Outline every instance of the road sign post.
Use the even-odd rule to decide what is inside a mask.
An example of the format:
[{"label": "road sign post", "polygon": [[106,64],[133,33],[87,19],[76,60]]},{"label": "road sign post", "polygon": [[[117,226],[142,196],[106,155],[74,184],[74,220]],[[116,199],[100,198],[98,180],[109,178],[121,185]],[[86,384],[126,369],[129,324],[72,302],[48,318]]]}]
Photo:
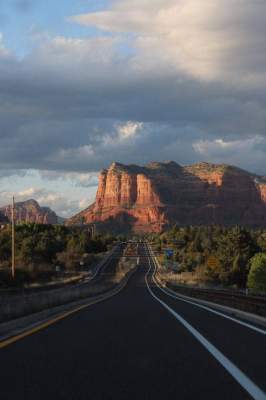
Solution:
[{"label": "road sign post", "polygon": [[167,270],[169,267],[169,261],[173,260],[174,251],[175,250],[167,248],[169,249],[164,249],[164,254],[165,266]]}]

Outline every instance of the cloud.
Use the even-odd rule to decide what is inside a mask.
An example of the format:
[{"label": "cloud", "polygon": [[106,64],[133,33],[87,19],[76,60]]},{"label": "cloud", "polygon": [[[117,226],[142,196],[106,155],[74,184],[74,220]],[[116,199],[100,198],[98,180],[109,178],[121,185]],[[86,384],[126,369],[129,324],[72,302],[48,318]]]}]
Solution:
[{"label": "cloud", "polygon": [[43,189],[37,189],[32,187],[30,188],[29,188],[19,192],[18,193],[19,198],[21,198],[25,199],[31,198],[35,196],[40,196],[38,195],[43,194]]},{"label": "cloud", "polygon": [[141,129],[143,127],[143,123],[139,122],[135,122],[129,121],[127,123],[122,125],[118,127],[118,134],[120,139],[123,140],[127,140],[131,138],[134,138]]},{"label": "cloud", "polygon": [[13,195],[15,195],[16,202],[25,201],[33,198],[42,206],[48,207],[57,213],[57,215],[67,218],[77,213],[92,203],[93,199],[89,197],[76,199],[70,198],[65,195],[58,193],[58,192],[38,187],[30,187],[23,190],[14,193],[9,191],[0,191],[0,206],[4,206],[10,203]]},{"label": "cloud", "polygon": [[23,170],[16,170],[2,169],[4,170],[0,170],[0,179],[5,178],[13,177],[17,177],[21,178],[25,176],[28,172],[29,171]]},{"label": "cloud", "polygon": [[[83,174],[96,172],[113,161],[143,163],[153,160],[173,159],[181,163],[189,163],[214,156],[215,150],[220,160],[229,160],[265,174],[265,146],[261,146],[258,159],[254,157],[253,165],[242,154],[234,158],[229,144],[245,142],[255,137],[266,137],[266,93],[265,89],[266,53],[265,2],[257,0],[251,3],[246,0],[205,0],[201,2],[194,0],[129,0],[111,2],[109,9],[71,18],[76,22],[88,25],[107,31],[83,38],[46,35],[36,42],[34,49],[20,60],[9,51],[2,58],[0,53],[0,171],[33,169],[63,174],[68,173]],[[255,152],[255,145],[249,148]],[[206,146],[208,150],[200,152]]]},{"label": "cloud", "polygon": [[135,59],[136,65],[147,62],[150,67],[150,62],[172,67],[198,78],[205,79],[227,79],[242,80],[247,79],[261,81],[265,76],[266,46],[265,39],[265,32],[266,2],[259,0],[252,2],[245,0],[205,0],[200,2],[196,0],[161,0],[155,1],[121,0],[114,2],[110,9],[81,15],[73,17],[74,21],[84,25],[93,25],[100,29],[118,34],[131,33],[135,35],[134,45],[140,53]]},{"label": "cloud", "polygon": [[195,151],[203,155],[219,154],[220,155],[224,154],[227,156],[229,156],[236,152],[241,152],[244,150],[250,150],[253,148],[266,142],[264,138],[258,136],[254,136],[256,137],[249,138],[243,141],[238,140],[232,141],[226,141],[222,139],[217,139],[213,141],[207,140],[201,140],[193,144]]},{"label": "cloud", "polygon": [[0,176],[0,206],[4,206],[12,201],[12,196],[15,196],[16,201],[25,201],[31,199],[37,200],[41,206],[47,206],[54,210],[59,216],[69,217],[81,210],[81,204],[84,205],[86,201],[86,207],[93,202],[96,192],[98,184],[98,172],[84,173],[78,173],[58,171],[13,170],[15,171],[4,171]]},{"label": "cloud", "polygon": [[99,174],[97,172],[87,173],[63,172],[53,171],[39,171],[41,178],[45,179],[49,181],[64,180],[62,181],[68,180],[74,183],[75,186],[79,187],[83,187],[87,188],[92,187],[97,187],[98,185],[98,176]]},{"label": "cloud", "polygon": [[226,162],[230,164],[236,164],[243,167],[248,168],[256,172],[262,171],[265,166],[265,160],[266,138],[259,136],[254,136],[244,140],[226,141],[222,139],[210,140],[203,140],[193,143],[193,149],[205,159],[217,162]]},{"label": "cloud", "polygon": [[5,47],[4,42],[4,37],[2,33],[0,31],[0,62],[2,57],[2,59],[4,59],[9,56],[10,53],[9,52],[7,48]]}]

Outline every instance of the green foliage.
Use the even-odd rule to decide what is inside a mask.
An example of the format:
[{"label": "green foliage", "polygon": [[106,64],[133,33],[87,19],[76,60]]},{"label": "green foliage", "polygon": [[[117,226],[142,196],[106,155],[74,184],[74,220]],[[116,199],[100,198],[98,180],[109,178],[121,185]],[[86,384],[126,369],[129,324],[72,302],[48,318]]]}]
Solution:
[{"label": "green foliage", "polygon": [[9,230],[4,230],[6,231],[1,232],[0,237],[0,260],[5,261],[9,260],[11,256],[11,235]]},{"label": "green foliage", "polygon": [[221,282],[226,285],[235,284],[240,287],[245,287],[249,268],[249,261],[258,249],[258,248],[247,229],[236,227],[229,230],[221,236],[221,240],[217,242],[217,252],[220,262],[220,268],[218,272],[218,275]]},{"label": "green foliage", "polygon": [[251,260],[251,267],[248,276],[248,287],[253,290],[258,291],[265,292],[266,290],[266,253],[257,253]]},{"label": "green foliage", "polygon": [[[93,240],[90,236],[89,231],[85,228],[78,228],[62,226],[31,224],[18,224],[16,227],[16,260],[17,268],[21,271],[29,271],[32,273],[45,274],[50,271],[55,271],[55,265],[59,264],[63,267],[74,268],[80,265],[80,261],[84,254],[94,254],[106,251],[108,247],[117,239],[111,235],[97,235]],[[9,226],[0,232],[0,268],[5,269],[10,268],[11,260],[11,232]],[[68,263],[68,258],[71,262]]]},{"label": "green foliage", "polygon": [[258,237],[258,244],[262,251],[266,253],[266,232],[261,232],[261,233]]},{"label": "green foliage", "polygon": [[[156,250],[161,251],[165,248],[173,248],[175,252],[174,260],[179,264],[180,272],[199,272],[202,280],[210,281],[226,286],[236,286],[240,288],[246,288],[247,278],[250,268],[250,261],[255,254],[266,249],[266,232],[263,230],[253,230],[237,226],[232,228],[228,228],[212,225],[214,226],[193,226],[181,227],[175,226],[170,230],[160,235],[153,235],[153,242]],[[211,259],[216,261],[212,263],[208,262]]]}]

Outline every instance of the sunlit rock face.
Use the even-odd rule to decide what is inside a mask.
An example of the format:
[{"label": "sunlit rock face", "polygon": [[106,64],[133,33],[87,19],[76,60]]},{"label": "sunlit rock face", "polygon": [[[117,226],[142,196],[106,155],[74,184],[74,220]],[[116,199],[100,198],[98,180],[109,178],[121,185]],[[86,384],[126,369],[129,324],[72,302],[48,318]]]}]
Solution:
[{"label": "sunlit rock face", "polygon": [[[25,222],[29,223],[50,224],[58,224],[58,218],[56,214],[50,208],[46,207],[40,207],[37,201],[33,200],[28,200],[28,201],[16,203],[15,206],[15,212],[14,214],[16,223]],[[1,213],[5,215],[11,221],[12,213],[12,207],[13,206],[9,205],[0,209]]]},{"label": "sunlit rock face", "polygon": [[174,162],[167,162],[163,163],[151,163],[143,167],[132,165],[127,166],[117,163],[113,163],[108,170],[102,171],[95,203],[79,214],[69,220],[68,224],[95,223],[103,229],[119,231],[152,232],[160,232],[164,229],[175,224],[179,225],[198,224],[218,224],[231,225],[238,224],[259,227],[266,227],[266,183],[265,179],[254,175],[233,166],[201,163],[183,167]]},{"label": "sunlit rock face", "polygon": [[265,204],[266,202],[266,182],[264,183],[262,183],[257,186],[259,186],[260,196],[261,194],[261,199]]}]

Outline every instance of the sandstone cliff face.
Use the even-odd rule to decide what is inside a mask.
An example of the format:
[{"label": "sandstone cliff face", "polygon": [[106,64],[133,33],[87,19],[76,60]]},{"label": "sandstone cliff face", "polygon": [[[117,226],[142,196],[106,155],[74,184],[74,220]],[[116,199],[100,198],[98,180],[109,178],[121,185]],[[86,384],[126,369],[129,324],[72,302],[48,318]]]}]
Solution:
[{"label": "sandstone cliff face", "polygon": [[258,185],[261,198],[262,202],[266,203],[266,183],[262,183]]},{"label": "sandstone cliff face", "polygon": [[[58,222],[58,218],[56,214],[50,209],[46,207],[42,207],[34,200],[28,200],[28,201],[16,203],[15,206],[15,220],[17,223],[22,222],[36,223],[43,224],[55,224]],[[1,211],[10,221],[12,216],[12,210],[11,205],[1,208]]]},{"label": "sandstone cliff face", "polygon": [[113,163],[108,171],[104,170],[101,174],[99,180],[99,185],[96,200],[97,209],[103,208],[104,209],[112,207],[121,207],[130,208],[135,205],[148,205],[152,204],[156,205],[160,205],[160,198],[156,192],[156,188],[152,186],[152,181],[144,173],[137,173],[142,171],[141,170],[135,169],[130,170],[121,165]]},{"label": "sandstone cliff face", "polygon": [[247,172],[231,166],[203,163],[183,167],[173,162],[165,163],[152,163],[144,167],[134,166],[126,166],[115,162],[108,170],[104,170],[100,175],[98,191],[95,203],[86,210],[69,220],[70,224],[81,223],[96,223],[101,227],[118,231],[129,230],[140,232],[159,232],[170,225],[177,224],[183,225],[192,224],[209,224],[216,223],[228,225],[238,224],[253,226],[266,226],[266,182],[259,178]]}]

